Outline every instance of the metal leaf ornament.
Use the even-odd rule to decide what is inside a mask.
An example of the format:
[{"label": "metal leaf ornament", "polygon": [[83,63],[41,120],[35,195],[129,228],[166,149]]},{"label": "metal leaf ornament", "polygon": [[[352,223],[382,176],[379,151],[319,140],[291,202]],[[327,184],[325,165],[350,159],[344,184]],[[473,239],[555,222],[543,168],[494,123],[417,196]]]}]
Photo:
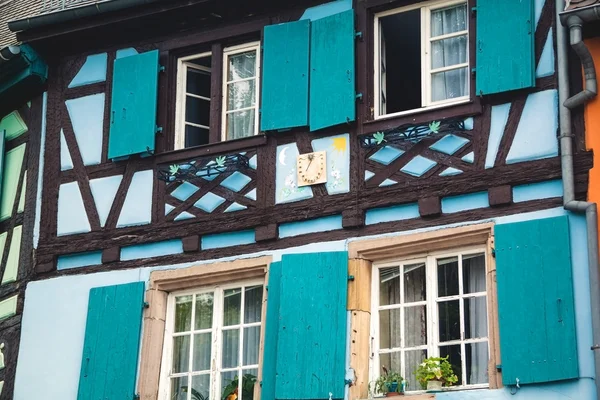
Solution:
[{"label": "metal leaf ornament", "polygon": [[178,173],[180,167],[178,166],[180,165],[172,165],[169,167],[169,171],[171,175],[174,175]]},{"label": "metal leaf ornament", "polygon": [[217,167],[221,168],[224,167],[226,159],[224,156],[220,156],[215,159],[215,164],[216,162]]},{"label": "metal leaf ornament", "polygon": [[383,142],[386,141],[385,138],[385,134],[382,132],[377,132],[373,134],[373,137],[376,142],[377,145],[379,145]]},{"label": "metal leaf ornament", "polygon": [[430,129],[432,133],[438,133],[441,123],[438,121],[433,121],[433,122],[429,124],[429,129]]}]

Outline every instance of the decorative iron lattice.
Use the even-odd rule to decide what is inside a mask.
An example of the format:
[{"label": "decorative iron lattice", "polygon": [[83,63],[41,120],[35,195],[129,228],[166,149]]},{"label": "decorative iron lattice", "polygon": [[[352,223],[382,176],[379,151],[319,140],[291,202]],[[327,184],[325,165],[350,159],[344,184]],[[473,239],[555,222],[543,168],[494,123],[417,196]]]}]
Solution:
[{"label": "decorative iron lattice", "polygon": [[388,144],[407,142],[416,143],[425,138],[433,138],[467,130],[465,127],[464,119],[453,118],[439,121],[433,121],[428,124],[404,124],[391,129],[361,136],[360,141],[361,147],[366,148],[373,148],[382,147]]},{"label": "decorative iron lattice", "polygon": [[192,181],[198,178],[209,178],[225,172],[233,172],[243,170],[250,168],[249,163],[249,158],[244,154],[230,154],[228,155],[220,156],[213,159],[199,159],[192,161],[180,163],[159,168],[158,173],[158,179],[167,182],[179,182]]}]

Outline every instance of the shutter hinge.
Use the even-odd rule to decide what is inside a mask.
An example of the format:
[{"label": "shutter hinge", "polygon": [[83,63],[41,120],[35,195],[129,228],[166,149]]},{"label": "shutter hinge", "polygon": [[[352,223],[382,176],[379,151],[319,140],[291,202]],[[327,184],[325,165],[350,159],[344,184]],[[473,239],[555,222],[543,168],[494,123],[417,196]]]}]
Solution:
[{"label": "shutter hinge", "polygon": [[143,308],[147,309],[148,308],[150,307],[149,302],[144,302],[143,304]]},{"label": "shutter hinge", "polygon": [[476,75],[476,68],[472,68],[471,71],[471,75],[474,76]]},{"label": "shutter hinge", "polygon": [[361,31],[357,31],[356,33],[355,31],[355,38],[361,40],[362,42],[363,38],[363,33]]},{"label": "shutter hinge", "polygon": [[161,65],[159,65],[159,72],[164,72],[166,71],[166,67]]},{"label": "shutter hinge", "polygon": [[159,126],[156,126],[156,133],[162,133],[163,131],[163,127]]},{"label": "shutter hinge", "polygon": [[138,400],[140,399],[140,395],[138,394],[134,394],[133,398],[134,400]]},{"label": "shutter hinge", "polygon": [[496,252],[494,247],[493,249],[492,247],[491,252],[493,258],[496,258]]},{"label": "shutter hinge", "polygon": [[476,15],[477,11],[477,7],[472,7],[471,10],[471,15],[474,16]]},{"label": "shutter hinge", "polygon": [[497,366],[495,367],[498,372],[501,372],[502,370],[502,366],[501,364],[497,364],[499,365],[495,365]]},{"label": "shutter hinge", "polygon": [[357,93],[355,96],[356,99],[360,101],[362,101],[363,97],[363,94],[361,93]]},{"label": "shutter hinge", "polygon": [[345,379],[344,381],[345,385],[347,385],[352,386],[354,382],[352,381],[354,380],[349,379]]},{"label": "shutter hinge", "polygon": [[353,281],[355,280],[355,276],[353,275],[348,275],[348,279],[349,281]]}]

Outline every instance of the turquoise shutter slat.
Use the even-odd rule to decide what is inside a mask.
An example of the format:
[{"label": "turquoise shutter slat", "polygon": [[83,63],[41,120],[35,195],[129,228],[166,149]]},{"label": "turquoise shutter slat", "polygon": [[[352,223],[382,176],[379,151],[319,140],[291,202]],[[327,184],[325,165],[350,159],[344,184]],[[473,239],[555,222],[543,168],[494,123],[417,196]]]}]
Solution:
[{"label": "turquoise shutter slat", "polygon": [[275,397],[264,397],[285,400],[328,399],[331,391],[333,399],[344,399],[347,318],[346,309],[347,292],[348,256],[346,252],[284,255],[281,262],[282,266],[277,353]]},{"label": "turquoise shutter slat", "polygon": [[477,95],[484,95],[531,87],[535,87],[534,16],[534,7],[533,0],[477,0],[477,16],[476,89]]},{"label": "turquoise shutter slat", "polygon": [[308,125],[309,46],[310,24],[309,19],[300,21],[268,26],[264,28],[261,121],[261,131],[286,129]]},{"label": "turquoise shutter slat", "polygon": [[262,381],[261,398],[266,399],[275,399],[275,383],[277,355],[277,343],[279,324],[279,316],[281,289],[281,262],[275,262],[270,264],[269,271],[269,279],[267,289],[267,307],[265,327],[263,366]]},{"label": "turquoise shutter slat", "polygon": [[138,358],[145,286],[143,282],[95,288],[90,290],[89,303],[77,400],[88,400],[105,399],[109,400],[132,399],[135,393],[135,387],[138,364]]},{"label": "turquoise shutter slat", "polygon": [[568,218],[564,216],[509,224],[497,225],[495,229],[495,240],[500,343],[503,385],[515,385],[517,378],[521,384],[547,382],[579,377],[574,307],[569,228]]},{"label": "turquoise shutter slat", "polygon": [[158,49],[146,53],[115,59],[112,86],[112,97],[110,121],[110,131],[108,155],[110,159],[119,158],[141,153],[153,152],[155,147],[158,86],[159,58]]},{"label": "turquoise shutter slat", "polygon": [[355,103],[356,99],[355,84],[355,45],[354,10],[350,10],[333,15],[312,22],[311,27],[310,85],[310,107],[309,118],[311,131],[355,120]]},{"label": "turquoise shutter slat", "polygon": [[4,129],[0,131],[0,199],[1,201],[2,193],[2,187],[3,181],[4,167],[5,145],[5,140],[7,133]]}]

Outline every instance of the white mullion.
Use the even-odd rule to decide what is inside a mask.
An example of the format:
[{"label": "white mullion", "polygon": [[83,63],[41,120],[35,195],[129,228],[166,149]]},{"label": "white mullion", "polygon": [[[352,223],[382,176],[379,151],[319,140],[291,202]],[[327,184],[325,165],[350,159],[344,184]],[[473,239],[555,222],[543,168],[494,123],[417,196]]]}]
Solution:
[{"label": "white mullion", "polygon": [[425,7],[421,9],[420,17],[421,15],[421,52],[422,56],[421,63],[421,69],[422,73],[421,80],[421,103],[423,107],[427,107],[431,102],[431,75],[429,72],[431,63],[430,54],[430,43],[429,39],[430,35],[430,9]]},{"label": "white mullion", "polygon": [[464,293],[463,272],[463,263],[462,254],[458,253],[458,265],[459,295],[461,296],[459,300],[459,321],[460,325],[461,355],[461,375],[462,385],[467,385],[466,374],[466,361],[465,342],[464,344],[465,336],[465,325],[464,321],[465,317],[464,312],[464,298],[462,297]]},{"label": "white mullion", "polygon": [[[251,77],[235,79],[226,81],[227,85],[233,84],[241,82],[245,82],[256,79],[256,76],[251,76]],[[256,66],[255,68],[255,74],[256,72]]]},{"label": "white mullion", "polygon": [[202,100],[210,102],[211,99],[207,97],[199,95],[197,95],[193,93],[185,92],[185,95],[188,96]]},{"label": "white mullion", "polygon": [[215,290],[215,301],[213,302],[215,311],[213,315],[214,333],[215,338],[213,339],[215,356],[214,355],[215,364],[212,369],[213,373],[212,386],[211,390],[212,394],[211,398],[216,399],[220,398],[221,394],[220,383],[220,373],[222,365],[222,354],[221,349],[222,341],[221,328],[223,325],[223,301],[224,303],[223,289],[218,286]]},{"label": "white mullion", "polygon": [[437,264],[434,257],[428,256],[426,260],[426,291],[429,311],[428,314],[428,352],[427,357],[439,356],[439,350],[437,347],[439,331],[438,326],[438,310],[436,298],[437,298]]},{"label": "white mullion", "polygon": [[188,373],[188,387],[187,400],[191,400],[191,396],[192,390],[191,391],[192,383],[192,377],[191,373],[193,369],[193,363],[194,335],[193,331],[195,326],[195,316],[196,298],[196,294],[192,294],[192,303],[190,333],[189,332],[190,338],[189,360]]},{"label": "white mullion", "polygon": [[185,125],[189,125],[195,127],[206,129],[209,129],[209,127],[204,125],[192,123],[192,122],[185,121]]},{"label": "white mullion", "polygon": [[430,37],[429,40],[431,42],[443,40],[452,38],[462,36],[468,35],[468,30],[462,30],[464,31],[459,31],[440,35],[438,36]]},{"label": "white mullion", "polygon": [[429,73],[432,75],[438,73],[440,73],[454,70],[468,67],[470,65],[467,63],[462,63],[458,64],[455,64],[434,69],[430,69]]},{"label": "white mullion", "polygon": [[256,105],[252,106],[251,106],[238,109],[227,110],[226,109],[225,114],[229,114],[237,112],[246,111],[251,110],[256,108]]},{"label": "white mullion", "polygon": [[245,295],[245,288],[243,285],[240,290],[241,290],[241,294],[240,317],[239,339],[238,350],[238,367],[237,371],[238,375],[238,395],[241,400],[243,400],[242,395],[241,387],[242,381],[241,371],[241,367],[243,364],[243,347],[244,329]]}]

